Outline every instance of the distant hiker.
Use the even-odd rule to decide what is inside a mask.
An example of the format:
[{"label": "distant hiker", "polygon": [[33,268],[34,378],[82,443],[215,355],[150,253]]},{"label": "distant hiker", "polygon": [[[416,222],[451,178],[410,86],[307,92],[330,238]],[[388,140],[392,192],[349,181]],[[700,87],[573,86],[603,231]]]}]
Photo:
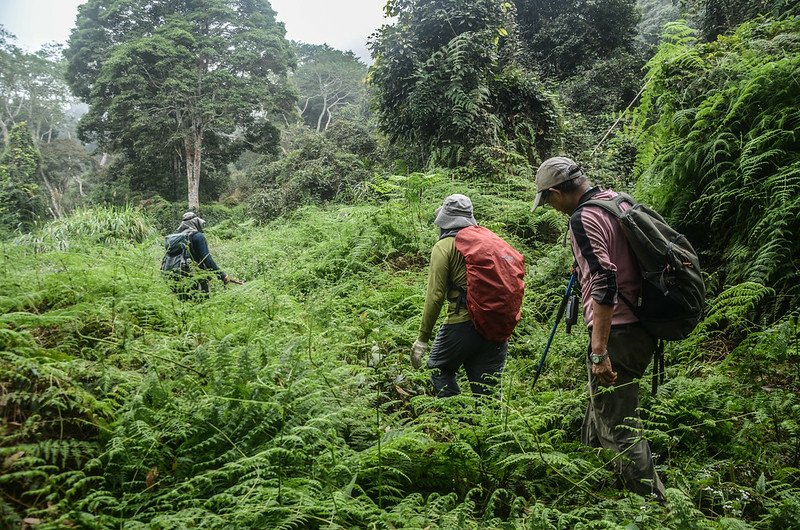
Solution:
[{"label": "distant hiker", "polygon": [[432,382],[439,398],[460,394],[456,378],[457,371],[464,366],[473,394],[490,394],[500,378],[506,360],[509,337],[519,319],[524,283],[523,257],[500,238],[487,229],[477,226],[470,199],[459,193],[445,198],[441,207],[436,210],[435,224],[439,229],[439,240],[432,248],[424,308],[418,338],[412,346],[411,361],[414,368],[419,368],[434,326],[446,299],[448,303],[447,318],[437,333],[426,366],[432,370]]},{"label": "distant hiker", "polygon": [[166,253],[162,261],[161,271],[173,280],[173,291],[177,292],[183,299],[190,299],[197,295],[203,296],[209,292],[208,279],[201,277],[191,278],[190,266],[192,261],[201,269],[215,272],[217,277],[226,284],[229,282],[241,284],[242,282],[229,276],[218,266],[209,252],[207,241],[203,231],[206,222],[195,213],[190,211],[183,215],[181,223],[175,233],[166,236],[165,241]]},{"label": "distant hiker", "polygon": [[[586,360],[589,377],[589,400],[581,432],[582,442],[590,446],[610,449],[622,454],[615,464],[625,486],[644,497],[654,495],[661,503],[665,500],[664,487],[655,470],[649,444],[643,437],[639,411],[639,380],[644,373],[656,349],[657,342],[639,321],[625,300],[635,301],[639,296],[642,282],[637,261],[616,217],[604,209],[594,205],[581,206],[589,200],[608,199],[617,196],[616,192],[592,186],[579,165],[569,158],[555,156],[542,163],[536,174],[536,193],[533,208],[546,204],[570,216],[569,229],[573,254],[577,265],[577,275],[581,288],[584,319],[589,329],[590,339]],[[598,386],[611,387],[600,391]]]}]

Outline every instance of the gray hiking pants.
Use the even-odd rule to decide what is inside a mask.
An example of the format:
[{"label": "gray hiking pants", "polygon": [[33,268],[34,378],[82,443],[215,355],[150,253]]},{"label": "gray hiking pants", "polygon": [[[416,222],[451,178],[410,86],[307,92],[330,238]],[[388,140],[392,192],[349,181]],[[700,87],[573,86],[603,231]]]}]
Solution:
[{"label": "gray hiking pants", "polygon": [[436,335],[426,366],[433,370],[431,378],[438,397],[454,396],[461,392],[456,379],[456,373],[463,364],[467,374],[473,394],[489,395],[501,377],[507,354],[508,342],[493,342],[486,339],[476,331],[471,321],[455,324],[443,324]]},{"label": "gray hiking pants", "polygon": [[643,436],[639,412],[639,381],[650,362],[656,347],[656,342],[639,323],[612,328],[608,343],[608,351],[613,370],[619,375],[611,391],[598,390],[598,381],[591,373],[591,361],[587,358],[587,368],[589,372],[590,399],[586,411],[581,434],[582,442],[588,445],[613,450],[621,454],[614,461],[615,469],[628,489],[645,497],[652,495],[664,502],[664,487],[655,470],[649,444]]}]

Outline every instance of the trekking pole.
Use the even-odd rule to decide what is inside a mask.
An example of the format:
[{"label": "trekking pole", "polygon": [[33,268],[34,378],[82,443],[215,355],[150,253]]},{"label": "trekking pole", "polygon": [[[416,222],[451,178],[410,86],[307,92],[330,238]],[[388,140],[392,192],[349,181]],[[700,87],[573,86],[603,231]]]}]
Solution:
[{"label": "trekking pole", "polygon": [[576,277],[576,273],[572,272],[563,297],[557,312],[555,321],[550,333],[548,340],[538,365],[531,389],[534,387],[539,377],[548,351],[550,347],[560,320],[564,314],[569,296]]}]

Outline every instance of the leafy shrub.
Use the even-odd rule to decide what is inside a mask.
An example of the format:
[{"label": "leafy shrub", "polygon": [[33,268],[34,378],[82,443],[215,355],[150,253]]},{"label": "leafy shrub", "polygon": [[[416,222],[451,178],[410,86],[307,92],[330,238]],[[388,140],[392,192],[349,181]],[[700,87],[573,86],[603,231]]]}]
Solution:
[{"label": "leafy shrub", "polygon": [[742,25],[734,34],[711,43],[698,44],[689,28],[678,23],[670,25],[670,37],[649,64],[650,83],[637,112],[641,144],[638,161],[640,188],[662,212],[675,220],[695,246],[701,248],[706,269],[719,269],[719,286],[725,288],[747,282],[756,282],[771,288],[774,294],[763,298],[758,306],[758,314],[773,321],[800,301],[800,278],[795,264],[800,257],[794,235],[800,232],[800,203],[800,152],[795,137],[800,118],[800,109],[796,96],[796,74],[800,66],[800,19],[793,17],[775,21],[757,19]]},{"label": "leafy shrub", "polygon": [[302,138],[299,147],[279,160],[251,169],[251,177],[258,187],[247,202],[253,215],[264,222],[306,204],[318,204],[334,200],[346,201],[363,195],[366,189],[364,183],[371,175],[362,159],[356,154],[341,150],[325,135],[313,134]]},{"label": "leafy shrub", "polygon": [[[139,205],[149,218],[153,220],[157,233],[162,234],[172,233],[181,223],[182,215],[189,209],[186,202],[169,202],[157,195],[149,199],[141,201]],[[222,232],[225,225],[238,225],[246,222],[250,219],[246,207],[237,205],[231,206],[218,203],[206,203],[201,205],[197,212],[207,223],[207,232]]]},{"label": "leafy shrub", "polygon": [[354,106],[350,105],[339,111],[337,117],[325,131],[324,136],[334,144],[337,148],[357,156],[369,166],[378,160],[378,145],[375,128],[370,123]]},{"label": "leafy shrub", "polygon": [[140,243],[155,233],[150,221],[140,210],[129,205],[124,207],[101,207],[76,209],[67,217],[48,223],[36,232],[18,237],[16,242],[32,246],[37,249],[68,249],[72,243],[81,241],[92,244],[109,244],[117,242]]}]

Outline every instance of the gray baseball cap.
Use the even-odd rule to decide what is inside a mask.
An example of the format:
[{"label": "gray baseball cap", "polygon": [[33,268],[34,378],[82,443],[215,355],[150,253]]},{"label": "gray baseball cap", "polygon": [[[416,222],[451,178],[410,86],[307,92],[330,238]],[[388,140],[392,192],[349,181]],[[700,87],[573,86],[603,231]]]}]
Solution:
[{"label": "gray baseball cap", "polygon": [[471,201],[467,196],[460,194],[454,194],[446,197],[443,202],[442,206],[437,209],[434,223],[439,227],[446,230],[459,228],[463,228],[467,226],[478,225],[473,215],[473,207]]},{"label": "gray baseball cap", "polygon": [[583,172],[579,165],[570,158],[558,156],[550,158],[543,162],[538,169],[535,178],[536,188],[537,192],[533,204],[532,211],[541,205],[542,199],[542,192],[548,189],[575,178],[582,176]]}]

